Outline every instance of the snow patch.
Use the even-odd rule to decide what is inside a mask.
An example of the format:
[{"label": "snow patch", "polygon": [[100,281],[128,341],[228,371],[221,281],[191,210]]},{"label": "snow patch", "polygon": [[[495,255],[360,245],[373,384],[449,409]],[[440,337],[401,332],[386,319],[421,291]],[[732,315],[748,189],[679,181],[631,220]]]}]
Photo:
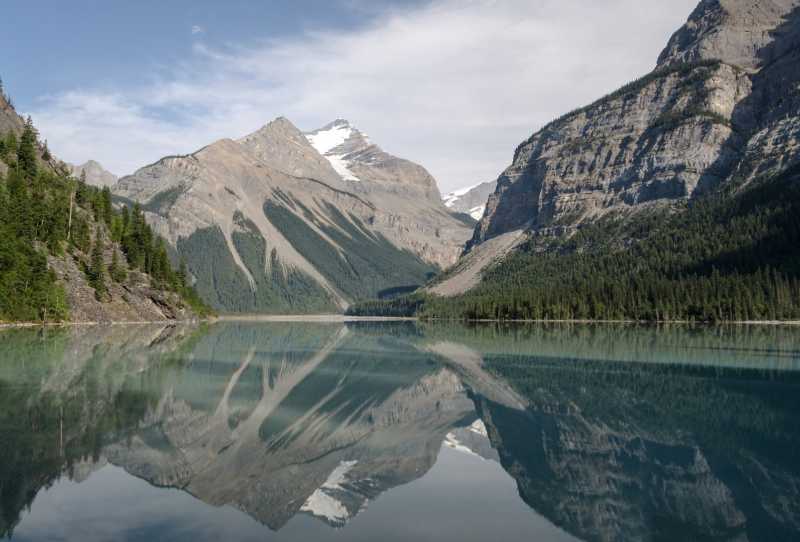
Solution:
[{"label": "snow patch", "polygon": [[344,181],[359,182],[360,180],[349,168],[349,163],[342,154],[332,154],[334,150],[342,145],[350,139],[353,134],[354,130],[347,122],[336,122],[330,129],[318,131],[314,133],[305,135],[307,139],[312,146],[331,163],[332,167],[340,176]]},{"label": "snow patch", "polygon": [[343,144],[352,136],[353,128],[346,124],[337,124],[328,130],[320,131],[306,136],[312,146],[321,154],[325,155],[335,148]]},{"label": "snow patch", "polygon": [[345,160],[343,155],[324,155],[326,159],[330,162],[333,168],[340,176],[344,181],[359,182],[362,180],[354,175],[352,171],[349,168],[349,162]]},{"label": "snow patch", "polygon": [[469,211],[469,213],[472,218],[476,220],[481,220],[483,217],[486,207],[487,206],[483,205],[474,208]]},{"label": "snow patch", "polygon": [[474,189],[480,186],[483,183],[479,183],[474,185],[451,192],[443,196],[443,200],[446,207],[451,207],[455,205],[459,199],[467,194]]},{"label": "snow patch", "polygon": [[346,507],[332,495],[335,491],[344,489],[340,486],[346,479],[346,475],[357,463],[357,461],[342,461],[329,476],[325,483],[313,493],[301,507],[301,511],[309,512],[315,516],[325,518],[330,521],[336,523],[341,523],[348,519],[350,515]]}]

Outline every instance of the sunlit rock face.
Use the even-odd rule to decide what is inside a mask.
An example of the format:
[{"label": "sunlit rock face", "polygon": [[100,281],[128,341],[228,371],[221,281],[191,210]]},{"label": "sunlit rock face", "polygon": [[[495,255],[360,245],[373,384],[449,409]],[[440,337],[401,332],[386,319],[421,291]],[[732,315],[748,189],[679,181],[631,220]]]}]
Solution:
[{"label": "sunlit rock face", "polygon": [[458,266],[459,273],[447,277],[448,284],[434,291],[442,295],[457,295],[478,284],[474,276],[512,251],[524,240],[542,241],[570,237],[579,229],[609,215],[623,220],[644,213],[672,211],[703,194],[727,187],[741,187],[757,179],[768,180],[797,166],[800,149],[800,20],[798,0],[703,0],[685,25],[671,39],[651,73],[588,106],[577,109],[548,124],[517,147],[511,166],[499,176],[496,188]]}]

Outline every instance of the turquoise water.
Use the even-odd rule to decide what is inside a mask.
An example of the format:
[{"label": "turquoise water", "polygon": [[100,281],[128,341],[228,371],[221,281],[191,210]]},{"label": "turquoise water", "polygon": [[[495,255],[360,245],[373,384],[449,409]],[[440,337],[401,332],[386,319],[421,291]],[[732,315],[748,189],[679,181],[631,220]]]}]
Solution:
[{"label": "turquoise water", "polygon": [[217,324],[200,327],[121,326],[40,330],[8,330],[0,333],[0,535],[16,540],[455,540],[799,540],[800,528],[800,328],[716,328],[605,326],[471,326],[404,323],[373,324]]}]

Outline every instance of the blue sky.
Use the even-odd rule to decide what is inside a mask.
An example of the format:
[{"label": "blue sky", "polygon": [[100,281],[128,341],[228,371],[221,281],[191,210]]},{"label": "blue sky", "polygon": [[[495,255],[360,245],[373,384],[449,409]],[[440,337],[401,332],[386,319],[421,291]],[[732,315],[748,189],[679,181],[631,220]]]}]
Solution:
[{"label": "blue sky", "polygon": [[349,119],[389,152],[417,161],[432,171],[444,191],[495,178],[510,162],[515,146],[545,122],[649,71],[672,32],[682,24],[698,0],[398,0],[266,1],[226,0],[48,1],[8,0],[0,24],[0,44],[4,53],[0,73],[20,112],[30,113],[57,156],[75,163],[95,158],[117,174],[126,174],[165,155],[187,153],[222,137],[239,138],[278,116],[286,116],[305,131],[316,128],[339,116]]},{"label": "blue sky", "polygon": [[26,108],[40,94],[63,92],[79,86],[89,85],[106,88],[135,84],[191,55],[193,46],[198,43],[225,45],[254,45],[266,39],[278,39],[321,28],[355,29],[391,9],[408,9],[422,2],[377,0],[373,2],[325,0],[110,0],[10,0],[4,7],[4,15],[0,22],[0,37],[6,51],[13,50],[18,54],[4,55],[2,74],[18,105]]}]

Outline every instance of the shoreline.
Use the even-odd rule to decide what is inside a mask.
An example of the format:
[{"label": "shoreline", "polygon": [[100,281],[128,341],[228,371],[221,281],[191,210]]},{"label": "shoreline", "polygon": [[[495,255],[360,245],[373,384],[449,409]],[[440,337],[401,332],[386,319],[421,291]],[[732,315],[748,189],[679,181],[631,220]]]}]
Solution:
[{"label": "shoreline", "polygon": [[98,321],[76,322],[0,322],[0,329],[31,328],[48,328],[71,327],[119,326],[123,325],[128,326],[137,325],[141,326],[158,325],[170,326],[200,324],[216,321],[212,319],[204,319],[202,320],[167,320],[145,321]]},{"label": "shoreline", "polygon": [[672,325],[707,326],[705,327],[722,326],[800,326],[800,320],[778,321],[780,320],[746,321],[731,321],[705,322],[681,320],[659,321],[637,320],[589,320],[585,319],[573,320],[538,320],[532,319],[510,320],[483,319],[467,320],[457,320],[432,319],[420,321],[439,322],[489,323],[525,323],[548,324],[558,323],[559,324],[606,324],[629,325],[649,325],[653,326]]},{"label": "shoreline", "polygon": [[390,322],[413,321],[420,321],[415,317],[379,317],[353,316],[334,314],[323,314],[319,315],[219,315],[215,321],[228,322],[276,322],[289,323],[293,322],[302,323],[336,323],[359,322]]},{"label": "shoreline", "polygon": [[320,323],[399,322],[451,323],[474,324],[567,324],[590,325],[640,325],[663,326],[675,325],[686,326],[703,326],[707,327],[728,326],[753,327],[759,326],[772,327],[800,327],[800,320],[782,321],[773,320],[753,321],[695,322],[683,320],[665,321],[613,320],[510,320],[481,319],[469,320],[447,319],[422,319],[414,317],[351,316],[340,314],[297,315],[222,315],[204,319],[144,321],[64,322],[0,322],[0,329],[78,327],[102,326],[159,325],[169,326],[224,322],[263,323]]}]

